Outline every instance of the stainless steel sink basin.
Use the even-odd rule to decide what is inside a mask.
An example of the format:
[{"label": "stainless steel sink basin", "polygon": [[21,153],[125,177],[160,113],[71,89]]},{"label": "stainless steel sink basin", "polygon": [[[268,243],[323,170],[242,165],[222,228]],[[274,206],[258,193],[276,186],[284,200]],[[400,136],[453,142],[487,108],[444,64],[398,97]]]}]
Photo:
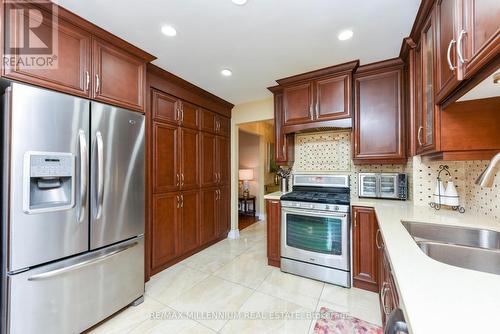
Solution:
[{"label": "stainless steel sink basin", "polygon": [[436,260],[453,266],[500,275],[500,232],[490,230],[433,224],[410,222],[403,222],[402,224],[413,238],[421,250],[428,256]]},{"label": "stainless steel sink basin", "polygon": [[500,232],[490,230],[451,226],[434,224],[411,222],[402,222],[403,226],[407,229],[411,236],[417,241],[422,239],[427,240],[451,244],[495,250],[500,250]]},{"label": "stainless steel sink basin", "polygon": [[433,242],[422,241],[417,243],[420,248],[425,254],[434,259],[441,262],[458,267],[480,271],[500,275],[500,251],[496,251],[478,248],[457,245],[449,244],[445,244]]}]

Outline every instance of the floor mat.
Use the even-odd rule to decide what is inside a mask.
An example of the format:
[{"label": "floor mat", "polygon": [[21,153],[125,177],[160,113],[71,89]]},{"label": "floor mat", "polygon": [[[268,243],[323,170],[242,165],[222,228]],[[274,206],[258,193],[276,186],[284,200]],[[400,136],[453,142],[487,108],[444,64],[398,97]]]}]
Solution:
[{"label": "floor mat", "polygon": [[321,318],[317,320],[314,330],[314,334],[383,334],[383,328],[355,317],[349,316],[347,314],[335,312],[322,306],[320,310]]}]

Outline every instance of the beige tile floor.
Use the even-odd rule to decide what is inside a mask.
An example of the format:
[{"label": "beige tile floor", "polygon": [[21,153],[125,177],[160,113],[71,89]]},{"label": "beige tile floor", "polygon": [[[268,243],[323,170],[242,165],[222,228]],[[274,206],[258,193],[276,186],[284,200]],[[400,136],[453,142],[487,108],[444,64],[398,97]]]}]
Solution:
[{"label": "beige tile floor", "polygon": [[[172,267],[167,269],[152,277],[146,285],[145,302],[137,307],[129,307],[97,328],[92,333],[152,333],[156,334],[171,333],[288,333],[312,333],[316,321],[311,318],[311,314],[323,307],[348,314],[379,325],[381,321],[377,294],[357,289],[347,289],[280,272],[277,268],[268,266],[266,258],[266,222],[259,222],[241,232],[241,238],[237,240],[224,240]],[[286,318],[298,314],[294,319]],[[235,319],[236,313],[240,317]]]}]

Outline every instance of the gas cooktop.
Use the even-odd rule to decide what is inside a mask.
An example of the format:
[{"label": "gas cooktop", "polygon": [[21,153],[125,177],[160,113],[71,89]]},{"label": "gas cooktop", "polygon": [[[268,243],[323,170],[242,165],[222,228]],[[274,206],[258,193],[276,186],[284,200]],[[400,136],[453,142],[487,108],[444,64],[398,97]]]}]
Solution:
[{"label": "gas cooktop", "polygon": [[281,200],[284,201],[310,202],[317,203],[329,204],[348,205],[350,204],[350,197],[349,190],[346,192],[336,192],[314,191],[307,191],[295,190],[291,192],[281,196]]}]

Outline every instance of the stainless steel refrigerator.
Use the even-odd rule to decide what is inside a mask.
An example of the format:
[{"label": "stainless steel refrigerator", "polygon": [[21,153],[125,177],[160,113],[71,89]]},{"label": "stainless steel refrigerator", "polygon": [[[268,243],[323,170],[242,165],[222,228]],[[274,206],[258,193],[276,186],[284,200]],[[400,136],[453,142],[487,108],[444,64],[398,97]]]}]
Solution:
[{"label": "stainless steel refrigerator", "polygon": [[79,333],[135,301],[140,301],[144,291],[144,199],[145,193],[144,136],[145,126],[142,114],[55,92],[12,82],[5,91],[3,99],[2,262],[2,331],[9,333]]}]

